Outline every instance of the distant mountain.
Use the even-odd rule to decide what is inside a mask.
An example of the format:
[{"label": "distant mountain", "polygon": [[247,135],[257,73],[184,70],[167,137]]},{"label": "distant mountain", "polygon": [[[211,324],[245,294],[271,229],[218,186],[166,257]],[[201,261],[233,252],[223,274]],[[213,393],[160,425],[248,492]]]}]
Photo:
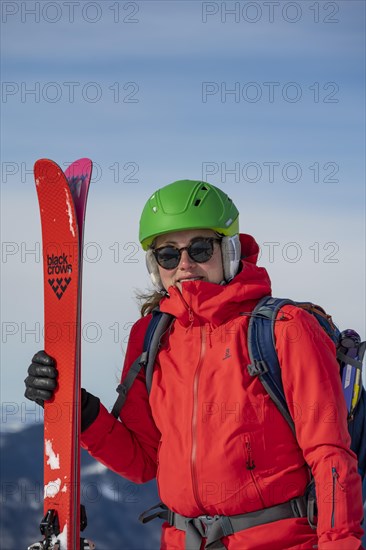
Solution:
[{"label": "distant mountain", "polygon": [[[108,470],[82,450],[82,484],[81,488],[82,502],[86,506],[88,525],[84,535],[96,544],[96,550],[157,550],[160,545],[160,521],[156,520],[146,525],[141,525],[137,519],[139,514],[159,501],[155,482],[139,485],[134,484]],[[39,525],[43,510],[43,426],[39,424],[27,427],[17,432],[10,432],[1,434],[1,520],[0,543],[1,550],[26,550],[28,545],[40,539]]]}]

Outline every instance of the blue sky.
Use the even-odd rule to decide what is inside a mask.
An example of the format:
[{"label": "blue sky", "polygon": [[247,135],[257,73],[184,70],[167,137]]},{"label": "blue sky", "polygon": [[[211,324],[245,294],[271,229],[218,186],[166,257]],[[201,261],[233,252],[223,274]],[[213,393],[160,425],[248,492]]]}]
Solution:
[{"label": "blue sky", "polygon": [[110,406],[123,357],[129,327],[138,315],[132,292],[148,285],[142,252],[138,247],[138,219],[144,202],[156,188],[181,178],[205,178],[222,188],[233,198],[241,213],[241,231],[254,234],[262,248],[260,264],[267,267],[273,282],[274,294],[321,303],[341,327],[352,326],[365,336],[365,57],[365,5],[363,1],[317,2],[306,1],[272,3],[273,13],[266,2],[220,2],[174,1],[116,2],[106,1],[73,3],[61,2],[2,2],[2,241],[2,400],[21,406],[25,371],[33,352],[42,347],[42,273],[39,253],[40,229],[37,200],[31,169],[36,158],[48,157],[63,165],[88,155],[97,165],[90,193],[87,214],[84,301],[83,384]]}]

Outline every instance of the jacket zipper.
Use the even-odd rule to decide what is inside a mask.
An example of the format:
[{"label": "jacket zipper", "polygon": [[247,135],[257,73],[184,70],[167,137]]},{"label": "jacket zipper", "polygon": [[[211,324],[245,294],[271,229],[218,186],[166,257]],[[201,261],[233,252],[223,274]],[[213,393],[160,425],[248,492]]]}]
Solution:
[{"label": "jacket zipper", "polygon": [[255,464],[252,451],[251,443],[250,439],[248,435],[245,435],[244,438],[245,442],[246,460],[246,469],[250,472],[251,478],[257,492],[259,498],[264,509],[265,505],[261,494],[261,492],[254,474]]},{"label": "jacket zipper", "polygon": [[344,486],[340,483],[339,479],[339,475],[336,468],[332,466],[332,479],[333,477],[332,484],[332,505],[331,524],[331,528],[334,528],[335,524],[336,502],[336,489],[337,485],[343,492],[344,490]]},{"label": "jacket zipper", "polygon": [[191,464],[193,491],[196,502],[199,508],[204,512],[204,507],[199,494],[197,468],[197,432],[198,410],[198,396],[199,380],[206,348],[206,341],[204,331],[204,327],[200,326],[201,338],[201,345],[199,361],[196,370],[193,383],[193,401],[192,424],[192,441]]},{"label": "jacket zipper", "polygon": [[177,293],[178,296],[181,301],[186,309],[188,313],[188,317],[191,324],[192,324],[194,320],[194,316],[192,310],[190,306],[183,296],[181,292],[176,289]]}]

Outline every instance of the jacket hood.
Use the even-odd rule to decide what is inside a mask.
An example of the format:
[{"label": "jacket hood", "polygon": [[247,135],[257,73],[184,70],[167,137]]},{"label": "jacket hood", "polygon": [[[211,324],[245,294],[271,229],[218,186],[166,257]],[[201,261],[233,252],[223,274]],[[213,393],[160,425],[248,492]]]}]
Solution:
[{"label": "jacket hood", "polygon": [[185,283],[181,291],[172,285],[169,289],[169,296],[164,297],[160,303],[160,309],[175,316],[184,326],[199,325],[208,323],[215,327],[237,316],[242,312],[251,311],[259,299],[271,293],[271,281],[265,268],[258,267],[256,264],[259,252],[259,246],[251,235],[241,234],[240,237],[242,256],[239,272],[228,284],[222,285],[201,281],[189,281]]}]

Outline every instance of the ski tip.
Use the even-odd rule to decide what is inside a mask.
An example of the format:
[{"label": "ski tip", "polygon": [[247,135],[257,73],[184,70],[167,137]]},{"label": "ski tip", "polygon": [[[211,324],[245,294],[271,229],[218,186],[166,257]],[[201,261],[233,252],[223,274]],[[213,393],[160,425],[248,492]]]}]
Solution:
[{"label": "ski tip", "polygon": [[90,180],[93,166],[92,160],[86,157],[84,157],[75,161],[64,170],[55,162],[51,159],[43,158],[36,160],[34,166],[34,175],[37,188],[41,182],[45,179],[49,181],[57,180],[61,174],[65,175],[68,179],[70,178],[83,176]]},{"label": "ski tip", "polygon": [[75,161],[66,169],[65,174],[70,186],[73,196],[74,200],[80,196],[81,190],[81,181],[84,188],[84,193],[88,188],[91,180],[91,176],[93,167],[92,161],[88,158],[82,158]]},{"label": "ski tip", "polygon": [[38,167],[43,166],[50,163],[51,164],[53,164],[58,165],[53,160],[46,158],[39,158],[41,159],[37,159],[34,164],[34,168]]},{"label": "ski tip", "polygon": [[84,158],[81,158],[75,161],[73,164],[78,163],[92,164],[92,160],[87,157],[82,157]]},{"label": "ski tip", "polygon": [[91,159],[85,157],[79,159],[75,161],[70,165],[68,167],[65,171],[65,175],[68,177],[71,176],[75,176],[79,174],[86,174],[91,173],[92,168],[93,164]]},{"label": "ski tip", "polygon": [[39,159],[35,162],[34,167],[34,174],[36,186],[40,184],[42,180],[46,179],[50,181],[56,180],[60,177],[60,173],[63,173],[59,165],[55,162],[49,159],[43,158],[44,159]]}]

